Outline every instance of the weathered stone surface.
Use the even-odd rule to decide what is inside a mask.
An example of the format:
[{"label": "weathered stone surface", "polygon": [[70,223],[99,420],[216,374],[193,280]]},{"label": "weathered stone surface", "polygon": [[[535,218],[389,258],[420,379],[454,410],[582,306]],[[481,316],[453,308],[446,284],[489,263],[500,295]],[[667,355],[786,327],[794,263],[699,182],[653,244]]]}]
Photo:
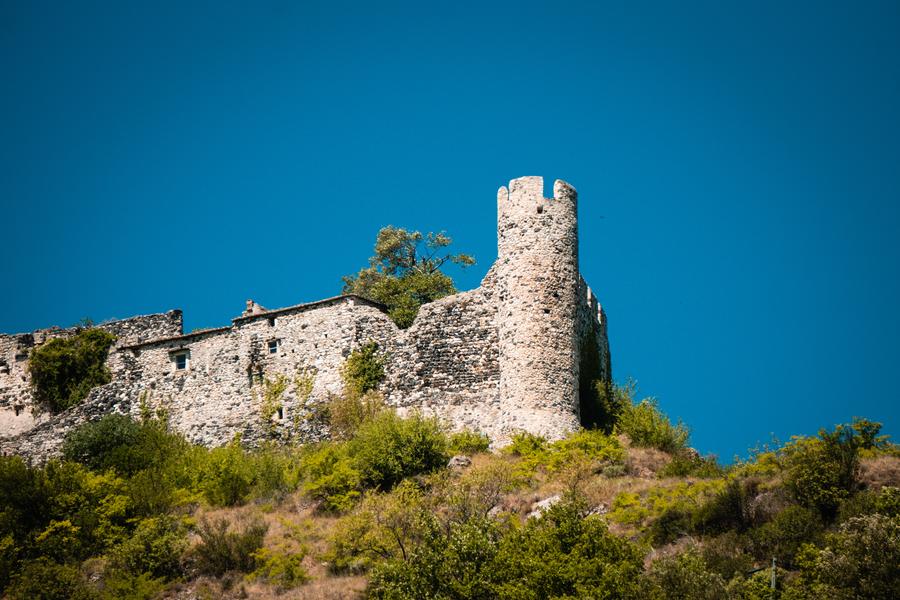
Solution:
[{"label": "weathered stone surface", "polygon": [[[111,411],[137,414],[142,404],[166,410],[171,425],[193,442],[209,445],[225,444],[239,434],[250,445],[266,439],[318,440],[328,434],[321,422],[310,418],[314,406],[341,390],[340,367],[352,350],[370,341],[376,341],[386,357],[386,377],[381,387],[387,402],[401,413],[416,410],[441,418],[453,429],[467,428],[488,434],[495,445],[502,445],[513,431],[522,429],[554,439],[575,428],[582,418],[583,397],[594,379],[611,379],[605,316],[578,270],[577,193],[564,181],[555,182],[553,198],[543,198],[541,177],[526,177],[512,181],[498,192],[498,259],[478,288],[423,305],[411,327],[399,331],[381,306],[357,296],[343,296],[271,311],[252,301],[230,326],[182,335],[180,310],[101,325],[119,336],[108,360],[114,382],[93,391],[83,405],[54,417],[33,409],[26,366],[28,349],[56,335],[71,335],[72,330],[53,329],[0,338],[0,448],[42,460],[56,452],[62,437],[73,426]],[[283,376],[287,384],[274,412],[264,410],[266,383]],[[302,382],[313,378],[308,395]]]},{"label": "weathered stone surface", "polygon": [[539,518],[551,507],[561,501],[561,495],[557,494],[540,501],[533,504],[530,511],[527,516],[528,519],[535,518]]},{"label": "weathered stone surface", "polygon": [[472,461],[468,456],[462,455],[455,455],[449,460],[447,464],[448,468],[457,469],[462,469],[467,467],[471,465]]},{"label": "weathered stone surface", "polygon": [[[11,437],[31,429],[49,419],[51,415],[35,405],[30,386],[30,377],[27,367],[31,349],[53,338],[70,337],[78,331],[77,327],[64,329],[55,327],[22,334],[0,334],[0,438]],[[182,313],[178,309],[166,313],[141,316],[99,324],[98,328],[105,330],[117,337],[107,362],[114,379],[122,377],[123,367],[117,348],[158,338],[182,334]]]}]

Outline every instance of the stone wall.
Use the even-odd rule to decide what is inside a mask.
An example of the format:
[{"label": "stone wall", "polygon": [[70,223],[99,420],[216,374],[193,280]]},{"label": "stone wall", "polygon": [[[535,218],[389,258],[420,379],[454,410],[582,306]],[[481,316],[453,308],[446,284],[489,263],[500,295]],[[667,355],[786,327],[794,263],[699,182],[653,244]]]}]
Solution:
[{"label": "stone wall", "polygon": [[[225,444],[239,434],[246,443],[255,444],[265,439],[309,441],[328,435],[321,420],[310,418],[329,395],[342,393],[340,369],[353,349],[374,340],[385,356],[386,376],[381,389],[388,403],[402,413],[415,409],[440,418],[452,429],[468,428],[486,433],[499,445],[520,428],[557,439],[591,416],[585,413],[594,380],[612,378],[605,319],[596,298],[578,273],[577,198],[574,188],[561,181],[555,182],[553,199],[543,198],[543,180],[537,176],[514,180],[498,192],[498,259],[478,288],[423,305],[411,327],[400,331],[379,305],[356,296],[343,296],[271,311],[248,300],[247,310],[229,326],[182,335],[180,311],[137,318],[103,325],[119,337],[108,361],[115,381],[94,391],[84,405],[48,419],[38,419],[17,428],[4,426],[0,438],[34,429],[0,444],[0,450],[23,452],[38,459],[54,453],[67,429],[110,411],[138,414],[142,405],[165,410],[172,426],[193,442],[208,445]],[[35,333],[31,341],[21,336],[0,336],[0,349],[11,367],[0,393],[0,410],[29,400],[22,351],[39,342]],[[287,383],[278,400],[279,410],[264,416],[264,398],[277,380]],[[305,396],[298,381],[313,376],[312,392]],[[54,335],[69,335],[68,330],[52,330]]]},{"label": "stone wall", "polygon": [[[31,389],[31,378],[27,367],[30,351],[51,339],[73,336],[80,329],[76,327],[66,329],[55,327],[22,334],[0,334],[0,438],[11,437],[28,430],[49,419],[51,415],[42,407],[35,405]],[[107,360],[107,365],[114,379],[122,377],[123,366],[117,349],[127,345],[182,333],[182,311],[174,310],[166,313],[146,315],[103,323],[96,326],[113,334],[116,340]]]}]

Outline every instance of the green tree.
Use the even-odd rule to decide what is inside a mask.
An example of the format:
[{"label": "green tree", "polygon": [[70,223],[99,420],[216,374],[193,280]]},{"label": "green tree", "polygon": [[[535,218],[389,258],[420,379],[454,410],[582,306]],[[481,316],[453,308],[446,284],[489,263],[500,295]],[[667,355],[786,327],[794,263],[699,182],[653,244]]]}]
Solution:
[{"label": "green tree", "polygon": [[369,260],[369,266],[360,270],[356,275],[343,277],[343,293],[359,295],[387,306],[390,316],[400,328],[405,328],[411,325],[421,305],[438,299],[456,292],[452,279],[440,270],[447,263],[466,267],[476,263],[473,257],[461,253],[455,254],[444,251],[453,241],[444,233],[421,233],[387,225],[378,232],[373,256]]},{"label": "green tree", "polygon": [[90,328],[80,330],[72,337],[51,339],[32,351],[29,361],[32,388],[37,401],[46,404],[54,411],[62,411],[77,405],[86,397],[92,388],[108,383],[111,379],[110,373],[105,363],[109,349],[115,340],[113,335],[101,329]]}]

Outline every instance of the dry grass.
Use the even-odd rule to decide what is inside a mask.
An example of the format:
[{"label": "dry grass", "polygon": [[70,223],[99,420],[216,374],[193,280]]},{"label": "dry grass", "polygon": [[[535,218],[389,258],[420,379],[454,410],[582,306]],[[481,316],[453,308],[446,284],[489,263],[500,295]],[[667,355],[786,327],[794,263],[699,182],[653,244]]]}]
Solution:
[{"label": "dry grass", "polygon": [[894,456],[883,455],[872,458],[866,458],[861,460],[860,465],[860,480],[864,487],[875,490],[877,490],[885,486],[895,486],[900,487],[900,457]]},{"label": "dry grass", "polygon": [[649,478],[655,477],[657,473],[671,461],[671,457],[669,454],[653,448],[628,447],[627,454],[625,463],[628,474],[636,477]]}]

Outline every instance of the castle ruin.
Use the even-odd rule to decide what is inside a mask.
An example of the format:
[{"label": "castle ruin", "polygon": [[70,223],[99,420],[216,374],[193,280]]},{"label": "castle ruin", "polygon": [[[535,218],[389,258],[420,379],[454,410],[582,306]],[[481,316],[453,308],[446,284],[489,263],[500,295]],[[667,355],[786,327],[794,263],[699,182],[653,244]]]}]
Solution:
[{"label": "castle ruin", "polygon": [[[498,190],[498,258],[478,288],[423,305],[411,327],[400,330],[388,317],[383,306],[358,296],[345,295],[270,311],[249,300],[245,311],[228,326],[183,334],[181,310],[138,317],[98,325],[117,336],[107,360],[113,381],[93,389],[83,404],[52,416],[33,401],[27,365],[29,350],[54,337],[72,335],[74,329],[48,329],[26,334],[0,335],[0,450],[40,459],[56,454],[66,433],[79,424],[111,412],[138,414],[142,406],[165,410],[171,426],[193,442],[206,445],[223,445],[238,435],[251,445],[267,439],[315,440],[327,435],[322,423],[310,417],[327,398],[342,391],[341,366],[353,350],[374,340],[385,359],[385,378],[380,387],[387,403],[401,413],[416,410],[439,417],[453,429],[480,430],[500,445],[519,429],[556,439],[591,419],[588,404],[593,381],[612,379],[605,315],[578,270],[577,191],[564,181],[555,181],[552,198],[544,198],[542,177],[523,177]],[[263,410],[265,388],[276,378],[288,382],[274,411]]]}]

